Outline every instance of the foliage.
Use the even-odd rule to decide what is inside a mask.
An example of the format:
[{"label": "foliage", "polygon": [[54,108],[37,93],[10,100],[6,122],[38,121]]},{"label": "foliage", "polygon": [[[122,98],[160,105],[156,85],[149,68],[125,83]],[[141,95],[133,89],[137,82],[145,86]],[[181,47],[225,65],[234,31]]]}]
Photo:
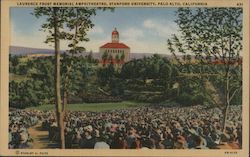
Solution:
[{"label": "foliage", "polygon": [[[86,32],[91,29],[94,25],[91,20],[91,17],[96,14],[97,8],[81,7],[36,7],[34,11],[33,15],[38,18],[42,17],[46,17],[46,21],[41,26],[44,31],[48,33],[45,43],[54,43],[55,51],[55,100],[57,120],[58,127],[60,128],[60,140],[61,148],[65,148],[64,125],[63,118],[64,120],[64,114],[65,104],[67,104],[67,99],[69,91],[67,87],[69,80],[69,76],[66,74],[69,73],[71,69],[71,65],[72,61],[67,62],[65,61],[66,65],[67,63],[65,80],[63,83],[63,94],[61,94],[61,85],[60,62],[60,40],[69,40],[69,51],[72,55],[83,52],[86,48],[79,46],[78,42],[88,41],[87,34]],[[63,102],[61,99],[61,95],[63,96]]]},{"label": "foliage", "polygon": [[191,106],[193,103],[192,99],[192,95],[191,95],[187,93],[182,93],[177,99],[176,101],[180,104],[184,105],[185,106]]},{"label": "foliage", "polygon": [[[66,97],[70,103],[74,102],[106,102],[126,100],[131,100],[155,104],[180,105],[214,104],[213,97],[204,84],[205,79],[218,91],[221,99],[225,102],[228,95],[229,105],[237,105],[242,103],[242,65],[237,61],[241,60],[240,53],[242,50],[242,10],[239,8],[204,8],[198,9],[180,8],[177,12],[177,23],[181,32],[180,36],[174,35],[168,42],[168,47],[175,58],[175,60],[156,54],[150,57],[146,57],[139,59],[134,59],[125,63],[122,67],[118,67],[111,62],[103,66],[99,65],[97,60],[93,59],[92,52],[86,57],[82,57],[79,53],[83,53],[84,49],[79,47],[79,43],[83,41],[89,41],[85,32],[93,27],[92,22],[85,19],[77,19],[84,15],[88,18],[96,13],[91,9],[85,13],[73,8],[60,8],[58,12],[62,21],[58,23],[58,28],[67,28],[59,33],[59,40],[69,40],[70,44],[67,53],[61,54],[60,71],[61,75],[60,82],[60,92],[63,93],[62,98]],[[55,81],[54,77],[55,69],[54,63],[56,57],[49,57],[28,59],[20,56],[10,56],[10,68],[11,76],[15,76],[10,83],[10,106],[21,108],[44,104],[51,104],[55,102]],[[46,42],[53,42],[53,26],[49,23],[54,20],[49,16],[47,22],[41,27],[50,32]],[[47,15],[46,10],[39,10],[35,16]],[[104,52],[102,59],[107,61],[113,58]],[[116,56],[116,59],[122,60],[126,56]],[[26,79],[21,79],[24,75]],[[220,64],[216,63],[220,60]]]},{"label": "foliage", "polygon": [[[54,82],[53,74],[54,72],[53,59],[49,57],[41,59],[40,58],[29,60],[28,59],[25,65],[27,69],[27,74],[25,75],[20,75],[20,71],[16,71],[16,77],[10,81],[10,106],[13,107],[19,108],[23,108],[34,105],[34,106],[44,104],[53,103],[54,101],[54,88],[53,90]],[[20,76],[26,76],[25,79],[19,79]],[[17,66],[18,68],[19,64],[25,64],[21,63],[20,62]],[[15,56],[19,59],[21,57]]]},{"label": "foliage", "polygon": [[[70,81],[67,83],[68,99],[68,103],[99,102],[112,102],[124,100],[133,100],[142,102],[157,103],[167,100],[177,101],[178,97],[184,93],[188,93],[194,97],[189,105],[203,104],[206,102],[210,102],[202,83],[196,76],[192,77],[179,74],[185,71],[185,66],[179,66],[177,70],[176,65],[171,63],[167,58],[157,57],[156,60],[154,56],[136,60],[144,64],[151,62],[153,62],[159,66],[159,70],[156,77],[153,79],[146,79],[146,81],[136,75],[125,75],[123,70],[125,69],[130,73],[136,69],[140,70],[141,74],[145,76],[150,73],[147,72],[146,67],[140,67],[142,64],[135,64],[134,60],[126,63],[120,71],[112,64],[105,66],[98,66],[96,62],[92,62],[86,57],[69,55],[64,53],[61,60],[61,71],[62,75],[61,80],[63,87],[67,73]],[[39,82],[39,88],[29,90],[34,90],[41,91],[41,92],[45,100],[37,99],[36,104],[46,104],[54,102],[54,64],[53,66],[54,57],[44,57],[42,58],[34,58],[26,61],[25,65],[33,65],[27,69],[28,71],[27,75],[20,75],[14,74],[18,77],[14,77],[14,82],[18,82],[28,80],[33,83]],[[71,60],[72,63],[70,72],[66,73],[67,65],[67,60]],[[198,71],[199,66],[193,64],[194,70]],[[19,76],[26,76],[26,79],[19,80]],[[179,84],[178,88],[172,88],[177,83]],[[211,79],[210,81],[216,83],[217,79]],[[13,100],[11,97],[10,104],[12,106]],[[64,88],[61,88],[62,93]],[[26,103],[31,104],[31,103],[26,101]],[[139,68],[145,68],[144,70]]]},{"label": "foliage", "polygon": [[[242,8],[199,8],[195,9],[185,8],[179,8],[177,12],[177,18],[176,22],[179,28],[180,35],[174,34],[172,38],[168,40],[167,44],[170,51],[176,59],[180,66],[190,63],[190,54],[194,55],[196,60],[198,60],[199,70],[197,78],[209,84],[209,86],[203,86],[207,89],[203,91],[212,91],[208,88],[216,89],[216,93],[208,93],[214,105],[218,106],[223,112],[223,126],[222,131],[224,131],[227,118],[228,109],[236,95],[242,94],[242,59],[240,55],[242,52]],[[216,70],[213,75],[216,79],[209,75],[211,64],[214,65]],[[183,55],[182,59],[177,57],[177,53]],[[188,69],[187,73],[191,73],[190,69]],[[184,98],[188,98],[185,94]]]},{"label": "foliage", "polygon": [[11,81],[10,84],[10,107],[19,108],[25,108],[31,106],[36,106],[40,105],[44,103],[48,103],[46,97],[46,95],[42,92],[41,87],[42,82],[38,81],[31,80],[28,80],[19,82]]},{"label": "foliage", "polygon": [[[176,58],[180,64],[186,67],[187,71],[183,69],[182,72],[190,73],[192,72],[200,74],[200,79],[212,79],[208,74],[212,72],[217,75],[216,78],[219,82],[218,84],[213,81],[212,83],[220,86],[216,88],[222,93],[228,93],[224,96],[232,98],[240,91],[242,84],[241,82],[242,78],[242,67],[239,61],[241,60],[240,53],[242,50],[242,8],[201,8],[197,9],[183,8],[179,8],[177,12],[177,18],[176,22],[180,29],[181,35],[175,35],[170,39],[168,41],[168,47],[170,51]],[[198,61],[199,61],[196,67],[190,67],[187,60],[190,60],[189,54],[193,54]],[[210,63],[214,61],[219,61],[223,64],[218,65]],[[182,54],[183,58],[176,57],[176,53]],[[229,83],[231,90],[225,88]],[[196,70],[194,72],[190,69]]]}]

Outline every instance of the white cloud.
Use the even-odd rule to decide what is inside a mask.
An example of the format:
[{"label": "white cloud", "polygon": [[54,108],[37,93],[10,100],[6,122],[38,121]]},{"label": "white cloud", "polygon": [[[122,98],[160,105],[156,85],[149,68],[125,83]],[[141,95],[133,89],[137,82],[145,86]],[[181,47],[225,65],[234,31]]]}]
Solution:
[{"label": "white cloud", "polygon": [[134,28],[132,27],[127,29],[126,30],[121,32],[121,34],[122,38],[129,40],[136,40],[144,36],[142,35],[144,34],[142,30],[140,29]]},{"label": "white cloud", "polygon": [[124,43],[130,47],[132,53],[144,52],[145,53],[149,52],[152,53],[162,53],[166,52],[165,47],[161,42],[148,39],[145,35],[145,29],[140,29],[132,27],[120,32],[120,42]]},{"label": "white cloud", "polygon": [[143,26],[147,28],[151,28],[155,27],[155,25],[152,20],[146,19],[148,20],[145,20],[143,24],[145,25]]},{"label": "white cloud", "polygon": [[157,33],[159,36],[163,37],[167,38],[166,37],[170,36],[170,35],[175,33],[176,35],[177,31],[177,25],[174,23],[170,23],[163,21],[159,21],[148,19],[143,22],[143,26],[147,29],[149,29]]},{"label": "white cloud", "polygon": [[156,41],[144,40],[123,40],[125,41],[121,41],[126,44],[131,48],[131,52],[134,53],[142,52],[145,53],[164,53],[168,52],[167,48],[164,42],[165,41],[160,42]]}]

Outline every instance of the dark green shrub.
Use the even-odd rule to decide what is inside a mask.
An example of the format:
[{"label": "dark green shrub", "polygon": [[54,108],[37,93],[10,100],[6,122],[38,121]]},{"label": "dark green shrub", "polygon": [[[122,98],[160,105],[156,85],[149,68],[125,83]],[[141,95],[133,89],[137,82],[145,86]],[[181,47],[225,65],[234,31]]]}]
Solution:
[{"label": "dark green shrub", "polygon": [[181,95],[176,98],[176,102],[183,106],[189,106],[194,105],[193,102],[193,100],[192,95],[186,93],[182,93]]},{"label": "dark green shrub", "polygon": [[203,95],[201,94],[200,94],[193,96],[192,99],[194,105],[203,105],[207,98]]}]

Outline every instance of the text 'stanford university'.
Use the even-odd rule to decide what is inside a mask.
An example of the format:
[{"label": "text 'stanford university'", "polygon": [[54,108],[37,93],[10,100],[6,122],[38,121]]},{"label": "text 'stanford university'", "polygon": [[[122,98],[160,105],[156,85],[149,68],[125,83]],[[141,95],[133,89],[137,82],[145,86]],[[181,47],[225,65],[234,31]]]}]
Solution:
[{"label": "text 'stanford university'", "polygon": [[[123,64],[129,60],[130,48],[131,47],[129,47],[123,43],[119,42],[119,33],[116,28],[112,31],[112,41],[105,44],[100,47],[99,51],[101,56],[105,53],[109,54],[108,55],[108,56],[112,56],[112,62],[118,64]],[[118,55],[118,58],[121,58],[122,55],[124,55],[124,59],[122,60],[119,59],[119,60],[116,59]],[[110,62],[110,60],[108,61],[101,61],[104,62]]]}]

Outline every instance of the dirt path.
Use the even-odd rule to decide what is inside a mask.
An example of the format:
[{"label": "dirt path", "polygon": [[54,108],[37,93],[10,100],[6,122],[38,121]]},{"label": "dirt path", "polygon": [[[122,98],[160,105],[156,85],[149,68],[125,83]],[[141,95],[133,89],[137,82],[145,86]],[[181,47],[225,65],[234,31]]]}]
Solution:
[{"label": "dirt path", "polygon": [[46,131],[42,130],[41,125],[41,123],[38,123],[38,124],[34,126],[29,128],[28,131],[33,140],[32,144],[32,148],[35,149],[41,149],[56,148],[58,147],[56,143],[52,142],[49,141],[48,135],[48,131]]}]

